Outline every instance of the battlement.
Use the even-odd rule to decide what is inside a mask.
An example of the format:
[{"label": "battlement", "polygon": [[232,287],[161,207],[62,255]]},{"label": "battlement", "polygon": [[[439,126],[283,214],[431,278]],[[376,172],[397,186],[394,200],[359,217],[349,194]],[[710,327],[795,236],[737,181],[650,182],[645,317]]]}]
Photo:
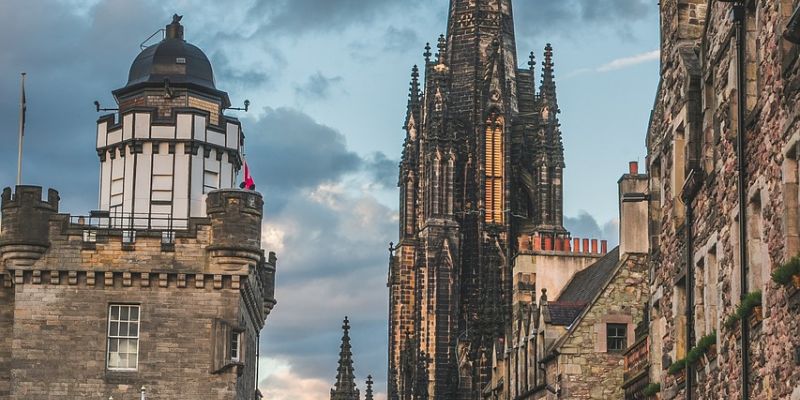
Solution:
[{"label": "battlement", "polygon": [[2,203],[0,207],[2,214],[2,225],[0,225],[0,254],[4,253],[8,246],[16,246],[26,253],[26,257],[35,257],[37,253],[44,251],[49,245],[49,218],[58,212],[59,200],[58,192],[52,189],[48,190],[47,200],[42,200],[43,188],[36,186],[16,186],[14,194],[10,188],[5,188],[2,193]]},{"label": "battlement", "polygon": [[569,238],[555,237],[547,235],[533,234],[535,235],[520,235],[518,238],[518,249],[520,253],[525,254],[560,253],[578,255],[584,255],[601,256],[608,253],[608,244],[607,240],[603,240],[582,238]]},{"label": "battlement", "polygon": [[39,186],[21,185],[16,186],[14,193],[11,187],[4,188],[2,194],[2,209],[24,207],[40,208],[54,212],[58,211],[60,197],[57,191],[53,189],[48,189],[48,194],[47,199],[42,200],[43,188]]}]

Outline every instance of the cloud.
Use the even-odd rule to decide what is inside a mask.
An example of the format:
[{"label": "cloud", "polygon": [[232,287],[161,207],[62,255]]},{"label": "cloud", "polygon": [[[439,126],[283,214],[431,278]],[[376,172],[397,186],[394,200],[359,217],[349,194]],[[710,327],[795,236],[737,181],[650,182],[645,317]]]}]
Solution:
[{"label": "cloud", "polygon": [[594,217],[585,211],[581,211],[577,217],[564,216],[564,225],[567,230],[571,232],[572,236],[578,238],[594,238],[608,240],[610,248],[616,246],[619,242],[619,220],[615,218],[600,225]]},{"label": "cloud", "polygon": [[610,62],[602,65],[597,68],[596,71],[601,72],[607,72],[626,68],[648,62],[659,60],[660,56],[660,50],[655,50],[628,57],[621,58],[613,60]]},{"label": "cloud", "polygon": [[268,194],[273,189],[283,190],[314,187],[323,182],[330,182],[338,180],[345,174],[356,171],[362,166],[362,160],[358,155],[347,148],[345,136],[334,129],[319,123],[307,114],[293,108],[266,108],[265,113],[261,118],[244,124],[247,137],[246,148],[257,183],[266,185]]},{"label": "cloud", "polygon": [[[384,391],[386,356],[386,309],[388,302],[386,286],[388,262],[388,243],[396,237],[397,213],[376,201],[370,194],[354,192],[346,183],[324,183],[315,188],[298,191],[284,208],[266,218],[265,248],[284,248],[285,252],[279,253],[276,294],[279,304],[271,315],[263,334],[262,353],[291,362],[293,373],[305,378],[313,377],[332,384],[336,373],[342,318],[347,315],[351,317],[353,350],[357,377],[361,383],[368,373],[374,377]],[[330,386],[326,386],[313,398],[323,398]]]},{"label": "cloud", "polygon": [[412,29],[407,27],[401,28],[394,26],[389,26],[383,36],[383,50],[389,52],[402,52],[417,48],[422,40],[420,38],[418,34]]},{"label": "cloud", "polygon": [[333,93],[333,89],[343,82],[343,78],[340,76],[327,77],[319,71],[309,77],[307,81],[301,85],[295,85],[295,92],[298,97],[310,100],[324,100],[329,98]]},{"label": "cloud", "polygon": [[394,188],[397,184],[399,166],[399,161],[397,160],[389,159],[383,152],[375,152],[366,158],[365,169],[372,178],[372,181],[376,184],[384,188]]},{"label": "cloud", "polygon": [[653,13],[658,12],[657,5],[649,0],[530,0],[514,2],[514,10],[517,29],[523,36],[546,37],[560,36],[569,37],[588,28],[593,29],[599,28],[613,31],[625,37],[630,38],[630,30],[631,24],[643,20]]},{"label": "cloud", "polygon": [[324,32],[334,30],[342,30],[358,24],[372,24],[385,19],[387,15],[392,15],[392,11],[402,8],[413,8],[425,3],[421,0],[372,0],[368,1],[358,0],[278,0],[257,2],[250,10],[250,14],[255,18],[264,21],[258,33],[286,35],[301,34],[312,32]]}]

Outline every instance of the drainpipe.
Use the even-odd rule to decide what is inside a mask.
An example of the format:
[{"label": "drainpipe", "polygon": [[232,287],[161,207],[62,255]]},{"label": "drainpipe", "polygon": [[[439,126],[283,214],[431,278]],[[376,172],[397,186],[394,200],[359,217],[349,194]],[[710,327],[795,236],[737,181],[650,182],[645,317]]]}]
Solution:
[{"label": "drainpipe", "polygon": [[[694,219],[693,200],[699,187],[700,171],[691,168],[682,191],[682,199],[685,205],[686,255],[686,267],[685,271],[686,293],[685,313],[686,319],[686,346],[687,352],[694,344],[694,262],[693,258],[694,250],[693,225]],[[693,372],[693,366],[687,363],[685,370],[686,371],[685,390],[685,400],[692,400]]]},{"label": "drainpipe", "polygon": [[[746,139],[746,77],[745,73],[746,63],[746,9],[745,0],[718,0],[733,3],[733,18],[736,29],[737,53],[737,109],[738,119],[736,148],[737,152],[738,184],[739,218],[739,247],[741,299],[743,300],[748,291],[747,272],[748,274],[747,229],[746,225],[747,219],[747,181],[745,153]],[[741,377],[742,381],[741,388],[743,400],[749,400],[749,324],[747,319],[743,318],[741,322],[741,352],[742,364]]]},{"label": "drainpipe", "polygon": [[[746,65],[745,61],[746,53],[746,28],[745,24],[746,14],[744,1],[739,1],[734,4],[733,11],[736,26],[737,52],[737,81],[738,109],[737,156],[739,175],[738,183],[739,211],[739,242],[741,299],[743,300],[748,291],[748,285],[747,276],[748,272],[747,231],[747,168],[745,156],[746,136],[746,78],[745,71]],[[749,400],[749,345],[750,337],[748,318],[741,318],[741,333],[742,383],[741,387],[743,400]]]}]

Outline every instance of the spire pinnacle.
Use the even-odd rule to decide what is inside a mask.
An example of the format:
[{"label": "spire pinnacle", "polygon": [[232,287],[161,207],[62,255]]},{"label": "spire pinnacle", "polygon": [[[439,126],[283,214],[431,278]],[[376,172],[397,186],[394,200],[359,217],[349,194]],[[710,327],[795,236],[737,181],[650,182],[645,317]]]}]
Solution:
[{"label": "spire pinnacle", "polygon": [[555,84],[554,66],[553,57],[553,47],[549,42],[545,48],[543,67],[543,72],[541,84],[541,90],[542,96],[550,96],[552,100],[555,100],[555,93],[556,89]]},{"label": "spire pinnacle", "polygon": [[365,400],[374,400],[373,391],[373,385],[374,383],[371,375],[368,375],[366,383],[366,387]]},{"label": "spire pinnacle", "polygon": [[355,380],[351,347],[349,333],[350,330],[349,319],[345,316],[342,327],[343,332],[342,343],[340,349],[339,366],[337,370],[337,379],[334,388],[331,389],[331,400],[360,400],[360,395],[359,391],[356,387]]},{"label": "spire pinnacle", "polygon": [[430,43],[428,42],[425,47],[425,51],[423,54],[423,55],[425,58],[426,64],[430,63],[430,59],[432,55],[431,50],[432,49]]},{"label": "spire pinnacle", "polygon": [[409,101],[414,103],[418,102],[420,94],[420,84],[419,79],[420,75],[418,66],[414,65],[412,69],[410,86]]},{"label": "spire pinnacle", "polygon": [[437,58],[438,63],[444,63],[446,53],[447,43],[446,39],[444,35],[445,34],[441,34],[438,40],[438,46],[437,44],[438,49]]},{"label": "spire pinnacle", "polygon": [[533,71],[535,70],[536,62],[536,57],[534,52],[532,51],[531,51],[529,56],[529,60],[528,65],[530,70]]}]

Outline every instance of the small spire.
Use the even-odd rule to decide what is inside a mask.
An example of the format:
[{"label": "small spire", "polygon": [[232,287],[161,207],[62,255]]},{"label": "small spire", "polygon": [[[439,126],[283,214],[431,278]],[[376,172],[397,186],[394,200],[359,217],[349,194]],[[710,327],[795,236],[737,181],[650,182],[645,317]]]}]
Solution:
[{"label": "small spire", "polygon": [[409,98],[410,102],[414,102],[415,103],[419,101],[420,93],[420,84],[419,79],[420,75],[418,66],[414,65],[412,69]]},{"label": "small spire", "polygon": [[533,71],[535,70],[536,62],[536,57],[534,52],[532,51],[531,51],[529,56],[529,60],[528,65],[530,70]]},{"label": "small spire", "polygon": [[552,100],[555,100],[555,93],[556,89],[555,84],[554,65],[553,58],[553,47],[549,42],[545,48],[542,79],[541,84],[542,84],[541,89],[542,96],[552,96]]},{"label": "small spire", "polygon": [[359,391],[356,387],[351,347],[349,334],[350,328],[348,317],[345,316],[342,327],[343,332],[342,341],[340,348],[339,366],[337,370],[337,379],[334,388],[331,389],[331,400],[360,400],[360,395]]},{"label": "small spire", "polygon": [[437,59],[438,63],[444,63],[445,56],[446,52],[447,43],[446,42],[445,36],[443,34],[439,36],[438,43],[438,48]]},{"label": "small spire", "polygon": [[373,385],[374,383],[371,375],[368,375],[366,383],[366,387],[365,400],[374,400],[373,391]]},{"label": "small spire", "polygon": [[430,43],[428,42],[425,47],[425,52],[423,53],[424,59],[425,57],[426,64],[430,63],[430,59],[432,55],[431,50],[432,49]]}]

